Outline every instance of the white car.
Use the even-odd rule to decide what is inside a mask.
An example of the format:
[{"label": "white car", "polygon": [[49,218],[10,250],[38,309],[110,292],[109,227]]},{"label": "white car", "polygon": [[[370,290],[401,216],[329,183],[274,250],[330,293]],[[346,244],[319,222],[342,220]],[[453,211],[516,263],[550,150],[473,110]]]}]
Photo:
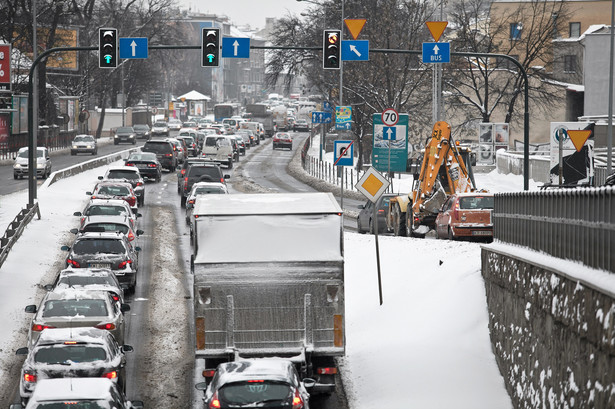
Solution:
[{"label": "white car", "polygon": [[176,119],[170,119],[168,123],[168,126],[169,130],[180,130],[182,127],[182,123],[180,120]]},{"label": "white car", "polygon": [[235,136],[225,135],[207,135],[204,140],[201,156],[202,158],[220,163],[225,163],[228,169],[233,168],[234,155],[233,146],[231,140]]},{"label": "white car", "polygon": [[227,186],[223,183],[217,182],[195,182],[190,193],[186,200],[186,223],[190,226],[192,218],[192,213],[197,196],[197,195],[212,194],[229,194]]},{"label": "white car", "polygon": [[[36,175],[46,179],[51,173],[51,161],[47,147],[37,147],[36,164]],[[28,159],[28,147],[24,147],[19,149],[13,168],[14,179],[22,178],[28,175],[29,166]]]}]

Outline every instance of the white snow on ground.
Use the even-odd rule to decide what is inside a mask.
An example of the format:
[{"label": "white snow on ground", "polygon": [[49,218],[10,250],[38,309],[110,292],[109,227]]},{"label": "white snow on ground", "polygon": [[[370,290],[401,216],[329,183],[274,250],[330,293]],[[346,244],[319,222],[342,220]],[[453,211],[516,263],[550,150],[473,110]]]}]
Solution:
[{"label": "white snow on ground", "polygon": [[[347,233],[345,237],[346,275],[346,325],[347,351],[342,370],[347,391],[355,409],[373,406],[392,408],[458,408],[487,409],[510,408],[511,404],[490,347],[484,285],[480,273],[480,244],[390,237],[380,237],[384,305],[379,305],[374,243],[372,236]],[[65,254],[59,247],[72,241],[69,229],[76,226],[77,219],[72,212],[82,209],[88,198],[84,193],[92,187],[101,171],[100,167],[48,186],[39,186],[38,196],[43,217],[32,221],[0,270],[3,284],[0,288],[0,320],[3,330],[0,334],[0,377],[6,373],[6,362],[16,348],[24,345],[30,317],[22,310],[25,305],[39,302],[43,292],[37,285],[50,283],[57,270],[62,267]],[[27,190],[0,198],[0,227],[5,228],[28,200]],[[479,177],[490,191],[522,190],[521,176],[501,175],[493,172]]]}]

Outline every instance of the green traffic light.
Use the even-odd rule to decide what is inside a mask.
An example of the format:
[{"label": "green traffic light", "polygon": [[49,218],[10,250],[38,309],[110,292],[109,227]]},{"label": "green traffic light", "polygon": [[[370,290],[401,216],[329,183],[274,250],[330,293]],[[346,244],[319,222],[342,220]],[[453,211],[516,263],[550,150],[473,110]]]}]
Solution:
[{"label": "green traffic light", "polygon": [[207,57],[209,61],[209,63],[212,63],[215,57],[213,56],[215,55],[209,54]]},{"label": "green traffic light", "polygon": [[106,61],[106,63],[110,63],[112,58],[113,57],[109,55],[105,55],[104,58]]}]

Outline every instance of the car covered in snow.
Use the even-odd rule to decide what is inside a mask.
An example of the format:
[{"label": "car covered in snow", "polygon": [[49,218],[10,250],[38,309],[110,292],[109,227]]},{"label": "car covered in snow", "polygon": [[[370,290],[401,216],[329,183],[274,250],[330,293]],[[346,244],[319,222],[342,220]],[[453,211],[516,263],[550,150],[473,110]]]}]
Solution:
[{"label": "car covered in snow", "polygon": [[144,204],[145,194],[145,188],[143,179],[138,168],[133,166],[113,166],[108,169],[104,175],[98,177],[99,180],[110,181],[121,181],[130,183],[137,198],[138,205],[142,206]]},{"label": "car covered in snow", "polygon": [[93,191],[85,193],[91,196],[91,199],[120,199],[125,200],[134,211],[136,214],[137,202],[137,196],[133,189],[131,184],[127,182],[113,181],[100,181],[94,187]]},{"label": "car covered in snow", "polygon": [[91,199],[87,204],[82,212],[74,212],[74,215],[80,217],[80,225],[81,227],[89,216],[117,216],[122,215],[126,216],[130,219],[133,229],[136,228],[137,222],[137,218],[142,216],[140,213],[135,213],[128,203],[124,200],[118,199]]},{"label": "car covered in snow", "polygon": [[117,278],[110,269],[84,268],[69,268],[60,271],[54,283],[44,286],[49,291],[68,289],[75,289],[99,291],[106,291],[112,296],[113,300],[124,304],[124,292]]}]

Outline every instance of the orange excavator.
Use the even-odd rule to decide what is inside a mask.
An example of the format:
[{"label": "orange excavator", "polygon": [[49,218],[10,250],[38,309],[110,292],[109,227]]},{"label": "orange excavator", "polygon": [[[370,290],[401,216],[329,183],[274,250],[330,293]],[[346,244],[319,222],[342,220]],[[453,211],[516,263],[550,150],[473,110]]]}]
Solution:
[{"label": "orange excavator", "polygon": [[404,236],[424,237],[434,226],[435,219],[447,197],[452,194],[470,192],[476,190],[469,162],[470,149],[460,147],[453,143],[451,136],[451,128],[449,124],[443,121],[437,121],[434,126],[431,136],[427,142],[419,174],[414,174],[415,178],[412,191],[408,194],[391,198],[389,209],[390,214],[388,218],[392,224],[392,229],[395,235]]}]

